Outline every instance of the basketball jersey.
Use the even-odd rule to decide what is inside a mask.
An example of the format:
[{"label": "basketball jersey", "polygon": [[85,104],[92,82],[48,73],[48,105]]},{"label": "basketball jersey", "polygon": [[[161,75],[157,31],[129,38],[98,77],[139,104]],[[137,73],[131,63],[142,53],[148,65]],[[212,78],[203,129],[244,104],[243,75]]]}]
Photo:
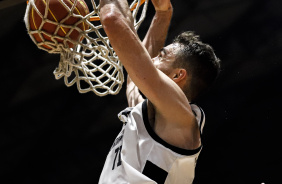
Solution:
[{"label": "basketball jersey", "polygon": [[[193,182],[196,163],[201,150],[202,146],[194,150],[188,150],[176,147],[167,143],[158,136],[153,130],[148,121],[147,104],[147,100],[146,100],[136,106],[127,108],[119,113],[119,119],[124,123],[121,132],[119,133],[112,146],[106,160],[99,180],[99,184],[181,184],[189,184]],[[194,104],[191,104],[192,109],[196,117],[201,133],[203,129],[205,118],[204,113],[201,108]]]}]

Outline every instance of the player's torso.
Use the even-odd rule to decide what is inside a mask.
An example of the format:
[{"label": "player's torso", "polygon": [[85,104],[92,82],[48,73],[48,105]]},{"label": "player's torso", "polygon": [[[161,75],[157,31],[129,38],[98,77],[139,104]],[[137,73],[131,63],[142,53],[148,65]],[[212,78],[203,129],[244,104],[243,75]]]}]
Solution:
[{"label": "player's torso", "polygon": [[[158,111],[155,110],[155,108],[152,103],[148,100],[147,101],[148,119],[151,126],[151,127],[158,136],[166,142],[177,147],[185,149],[192,149],[197,148],[201,146],[200,136],[200,132],[198,126],[194,126],[197,122],[196,118],[195,117],[191,118],[191,116],[189,112],[185,113],[182,113],[178,115],[181,118],[175,118],[176,114],[172,118],[168,118],[162,114]],[[176,119],[181,120],[181,121],[176,122]],[[194,124],[191,126],[189,125]]]},{"label": "player's torso", "polygon": [[172,146],[165,142],[159,137],[154,132],[150,126],[148,119],[146,102],[138,105],[134,108],[128,108],[119,114],[120,119],[124,122],[123,128],[115,140],[107,157],[100,179],[99,183],[113,183],[117,184],[122,183],[167,183],[192,183],[194,176],[194,172],[196,161],[200,152],[201,148],[194,150],[186,150]]}]

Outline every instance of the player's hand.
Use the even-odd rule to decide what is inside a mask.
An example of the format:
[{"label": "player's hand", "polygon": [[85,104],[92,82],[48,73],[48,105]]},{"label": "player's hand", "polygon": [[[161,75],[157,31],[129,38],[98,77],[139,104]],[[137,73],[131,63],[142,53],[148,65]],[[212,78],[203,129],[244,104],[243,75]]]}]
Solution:
[{"label": "player's hand", "polygon": [[172,10],[172,6],[170,0],[151,0],[153,5],[155,9],[155,11],[165,11]]}]

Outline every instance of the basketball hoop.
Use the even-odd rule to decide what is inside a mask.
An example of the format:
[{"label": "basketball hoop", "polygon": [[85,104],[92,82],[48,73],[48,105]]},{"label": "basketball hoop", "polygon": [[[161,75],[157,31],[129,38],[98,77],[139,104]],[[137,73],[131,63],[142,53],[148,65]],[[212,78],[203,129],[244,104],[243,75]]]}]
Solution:
[{"label": "basketball hoop", "polygon": [[[47,12],[49,8],[49,0],[40,0],[45,2],[45,13],[41,13],[36,5],[36,0],[30,0],[28,3],[25,15],[25,21],[28,32],[32,40],[39,48],[48,52],[49,53],[60,54],[60,59],[58,67],[53,72],[57,80],[63,78],[66,86],[70,87],[76,83],[78,91],[81,93],[93,92],[99,96],[104,96],[109,94],[114,95],[118,94],[124,81],[123,67],[122,65],[110,44],[109,40],[102,27],[99,16],[99,0],[91,0],[91,6],[87,5],[91,12],[84,16],[75,12],[76,6],[83,0],[67,0],[74,4],[71,7],[67,5],[66,0],[57,0],[69,12],[67,16],[59,21],[53,21],[47,20]],[[148,0],[133,0],[129,2],[134,20],[134,26],[137,31],[145,17],[147,9]],[[32,30],[30,27],[30,12],[32,8],[41,18],[41,23],[37,30]],[[42,29],[46,22],[59,27],[51,34]],[[65,21],[73,17],[80,19],[73,25],[66,25]],[[59,29],[64,29],[61,27],[65,27],[69,32],[63,36],[58,35],[57,33]],[[71,32],[75,31],[79,33],[76,40],[71,37]],[[35,37],[35,35],[39,35],[41,41],[39,42]],[[81,29],[78,25],[83,25],[85,29]],[[45,40],[48,35],[49,40]]]}]

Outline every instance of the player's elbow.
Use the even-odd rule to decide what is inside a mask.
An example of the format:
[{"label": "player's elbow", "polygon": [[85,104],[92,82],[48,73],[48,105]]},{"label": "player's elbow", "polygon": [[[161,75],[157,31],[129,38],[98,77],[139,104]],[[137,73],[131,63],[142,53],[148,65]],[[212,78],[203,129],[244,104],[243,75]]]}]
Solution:
[{"label": "player's elbow", "polygon": [[117,21],[118,17],[117,13],[113,12],[107,12],[109,13],[104,13],[100,14],[101,23],[104,25],[110,25]]},{"label": "player's elbow", "polygon": [[117,11],[115,11],[115,7],[109,6],[101,8],[100,17],[101,22],[103,26],[103,27],[105,30],[110,29],[115,27],[115,23],[118,22],[118,21],[120,18],[121,17]]}]

